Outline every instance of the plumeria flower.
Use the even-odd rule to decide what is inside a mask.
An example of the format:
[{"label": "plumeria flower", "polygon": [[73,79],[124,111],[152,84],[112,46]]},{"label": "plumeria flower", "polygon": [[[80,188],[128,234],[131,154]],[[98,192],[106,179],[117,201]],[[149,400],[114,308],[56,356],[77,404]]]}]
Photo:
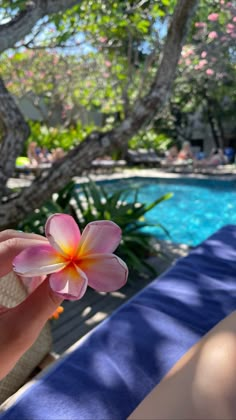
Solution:
[{"label": "plumeria flower", "polygon": [[127,282],[128,270],[126,265],[120,258],[113,254],[113,252],[119,244],[121,239],[121,228],[111,221],[97,221],[89,223],[81,234],[77,224],[71,216],[64,214],[54,214],[47,221],[45,228],[45,232],[48,242],[43,242],[39,245],[28,248],[21,252],[13,261],[13,269],[16,273],[24,278],[31,278],[37,285],[44,280],[46,275],[49,275],[49,282],[52,289],[55,293],[66,299],[72,300],[81,299],[86,290],[88,285],[98,291],[107,292],[113,291],[122,287]]}]

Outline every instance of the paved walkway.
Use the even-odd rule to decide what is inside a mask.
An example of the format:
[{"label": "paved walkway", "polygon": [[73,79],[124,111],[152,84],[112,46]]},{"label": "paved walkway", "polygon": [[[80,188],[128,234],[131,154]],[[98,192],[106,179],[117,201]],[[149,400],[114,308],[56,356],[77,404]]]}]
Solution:
[{"label": "paved walkway", "polygon": [[[172,178],[186,178],[209,179],[209,178],[230,180],[232,179],[236,180],[236,165],[230,164],[232,165],[224,165],[216,167],[196,169],[194,170],[191,168],[182,168],[177,166],[170,168],[146,168],[144,169],[136,167],[132,168],[125,168],[121,170],[117,168],[112,172],[108,172],[101,170],[95,174],[94,172],[88,175],[95,180],[108,179],[106,178],[112,179],[125,178],[137,176],[142,177],[149,177]],[[8,180],[7,186],[10,188],[21,188],[28,187],[31,183],[34,178],[32,175],[29,175],[25,177],[12,178]],[[83,182],[87,180],[86,176],[81,177],[75,177],[76,182]]]}]

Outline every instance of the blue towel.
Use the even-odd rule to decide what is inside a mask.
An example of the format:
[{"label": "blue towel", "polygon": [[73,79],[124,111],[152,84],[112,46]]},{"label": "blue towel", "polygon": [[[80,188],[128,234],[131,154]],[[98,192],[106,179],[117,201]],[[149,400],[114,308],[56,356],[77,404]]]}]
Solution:
[{"label": "blue towel", "polygon": [[104,420],[125,419],[162,378],[182,355],[216,324],[236,308],[236,226],[226,226],[196,248],[186,257],[181,259],[173,267],[125,304],[108,319],[98,326],[82,344],[25,392],[13,406],[0,416],[1,420],[81,420],[91,419]]}]

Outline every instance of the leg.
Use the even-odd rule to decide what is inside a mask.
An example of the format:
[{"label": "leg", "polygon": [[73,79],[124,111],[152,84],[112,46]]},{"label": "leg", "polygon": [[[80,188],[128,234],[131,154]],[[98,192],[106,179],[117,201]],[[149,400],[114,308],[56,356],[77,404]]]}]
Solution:
[{"label": "leg", "polygon": [[143,401],[130,416],[130,420],[133,419],[189,420],[193,419],[202,420],[214,419],[225,420],[227,419],[236,420],[236,312],[234,312],[217,325],[181,358],[161,382]]}]

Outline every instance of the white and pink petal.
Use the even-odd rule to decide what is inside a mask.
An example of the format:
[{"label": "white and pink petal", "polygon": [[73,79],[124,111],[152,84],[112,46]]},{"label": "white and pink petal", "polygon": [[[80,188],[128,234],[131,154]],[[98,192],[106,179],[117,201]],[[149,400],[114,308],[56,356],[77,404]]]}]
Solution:
[{"label": "white and pink petal", "polygon": [[114,291],[124,286],[127,280],[128,274],[128,269],[125,263],[120,258],[113,254],[94,254],[83,258],[78,262],[80,269],[87,275],[88,281],[89,286],[98,291],[105,292],[109,292]]},{"label": "white and pink petal", "polygon": [[48,244],[40,244],[42,245],[37,245],[27,248],[14,258],[13,265],[13,270],[16,274],[27,277],[41,276],[56,272],[66,267],[66,265],[69,263],[60,255]]},{"label": "white and pink petal", "polygon": [[112,253],[116,249],[120,242],[121,238],[121,230],[119,226],[111,221],[102,220],[98,221],[92,222],[87,225],[82,233],[78,251],[78,256],[81,257],[85,255],[101,253]]},{"label": "white and pink petal", "polygon": [[79,228],[72,216],[65,214],[55,214],[48,218],[45,228],[45,233],[52,247],[58,252],[62,255],[66,257],[74,257],[77,253],[81,236]]},{"label": "white and pink petal", "polygon": [[73,300],[81,299],[85,293],[87,288],[88,282],[86,275],[77,267],[74,266],[74,264],[71,264],[61,271],[57,273],[52,274],[49,279],[50,286],[55,293],[59,295],[64,299]]}]

